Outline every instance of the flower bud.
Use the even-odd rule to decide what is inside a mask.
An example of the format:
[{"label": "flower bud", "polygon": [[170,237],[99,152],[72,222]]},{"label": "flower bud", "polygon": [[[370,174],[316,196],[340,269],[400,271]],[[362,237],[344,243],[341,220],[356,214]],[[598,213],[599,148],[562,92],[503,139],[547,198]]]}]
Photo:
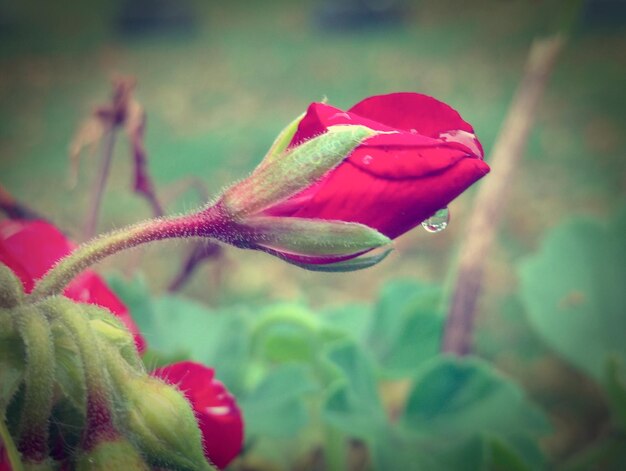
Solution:
[{"label": "flower bud", "polygon": [[11,308],[19,304],[23,301],[24,294],[23,291],[22,284],[10,268],[2,263],[0,263],[0,308]]},{"label": "flower bud", "polygon": [[200,432],[192,409],[182,393],[157,378],[149,377],[138,377],[132,379],[126,384],[125,397],[128,414],[128,426],[133,437],[149,462],[157,466],[170,467],[180,470],[196,471],[213,469],[207,462],[204,457]]},{"label": "flower bud", "polygon": [[136,471],[149,471],[150,469],[141,455],[130,442],[121,437],[110,441],[106,440],[97,444],[87,452],[81,453],[76,462],[76,471],[109,471],[113,470]]},{"label": "flower bud", "polygon": [[256,213],[293,195],[314,183],[325,174],[341,163],[351,151],[366,139],[376,134],[371,128],[359,126],[337,126],[329,127],[327,132],[291,149],[278,158],[274,153],[270,153],[268,163],[262,162],[250,176],[226,190],[221,201],[226,212],[237,217]]},{"label": "flower bud", "polygon": [[[389,253],[363,255],[427,221],[474,183],[490,171],[483,159],[483,149],[471,126],[453,108],[431,97],[415,93],[394,93],[367,98],[346,111],[321,103],[312,103],[305,114],[289,125],[279,136],[265,158],[249,177],[229,188],[215,205],[204,210],[197,216],[218,221],[218,229],[209,235],[239,247],[262,250],[305,269],[320,271],[351,271],[366,268],[379,262]],[[341,223],[365,226],[372,231],[349,232],[356,226],[337,226]],[[312,220],[323,221],[325,225],[314,226]],[[298,235],[298,230],[309,231]],[[285,218],[294,220],[291,225]]]}]

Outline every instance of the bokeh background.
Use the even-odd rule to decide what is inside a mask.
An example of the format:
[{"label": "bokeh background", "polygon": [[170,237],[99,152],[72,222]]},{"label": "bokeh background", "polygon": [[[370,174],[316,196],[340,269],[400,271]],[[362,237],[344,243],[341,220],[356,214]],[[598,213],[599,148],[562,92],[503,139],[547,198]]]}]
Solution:
[{"label": "bokeh background", "polygon": [[[136,96],[147,112],[146,145],[151,173],[169,214],[192,209],[202,202],[198,183],[213,195],[251,170],[261,159],[276,134],[311,102],[324,99],[343,109],[367,96],[398,91],[415,91],[431,95],[453,106],[474,126],[488,157],[519,81],[532,39],[557,31],[568,2],[516,0],[454,1],[450,0],[312,1],[211,1],[137,0],[50,2],[24,1],[0,2],[0,183],[24,204],[47,216],[76,240],[80,240],[100,153],[84,154],[75,186],[69,184],[68,146],[77,128],[95,106],[109,100],[111,77],[130,74],[137,79]],[[532,326],[519,293],[518,262],[537,252],[546,233],[572,217],[584,216],[610,222],[623,203],[626,190],[626,54],[626,3],[615,0],[584,1],[541,103],[523,160],[506,195],[506,208],[497,243],[488,259],[484,291],[480,299],[475,352],[517,383],[548,416],[552,429],[540,442],[550,467],[560,465],[603,436],[612,416],[601,386],[555,352]],[[449,287],[475,192],[475,187],[452,204],[450,227],[436,235],[418,229],[398,239],[395,252],[377,267],[348,275],[309,273],[265,255],[229,249],[218,260],[204,263],[181,294],[213,310],[243,305],[252,310],[277,302],[302,303],[319,311],[348,303],[373,303],[387,280],[402,278]],[[165,242],[127,256],[115,257],[101,264],[103,273],[116,273],[117,280],[138,280],[152,293],[164,293],[190,246],[187,242]],[[119,134],[98,230],[115,228],[151,216],[149,205],[132,192],[132,161],[126,137]],[[386,385],[383,394],[387,403],[402,395],[403,386]],[[623,313],[624,304],[611,307]]]}]

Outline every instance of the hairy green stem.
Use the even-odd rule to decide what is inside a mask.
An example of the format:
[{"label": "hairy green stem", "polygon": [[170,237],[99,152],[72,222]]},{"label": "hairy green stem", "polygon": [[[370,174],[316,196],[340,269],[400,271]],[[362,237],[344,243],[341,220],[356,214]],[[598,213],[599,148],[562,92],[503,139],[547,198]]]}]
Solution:
[{"label": "hairy green stem", "polygon": [[36,285],[29,297],[30,303],[61,293],[66,285],[77,275],[88,267],[108,256],[127,249],[150,242],[169,238],[206,237],[214,237],[222,231],[225,219],[220,209],[216,207],[210,207],[198,213],[169,218],[153,219],[130,226],[126,228],[105,234],[83,244],[70,254],[58,262]]},{"label": "hairy green stem", "polygon": [[45,460],[48,456],[49,418],[51,414],[54,383],[55,360],[54,349],[49,322],[40,312],[36,306],[25,306],[14,311],[19,333],[23,340],[26,350],[26,367],[24,381],[24,401],[18,431],[18,446],[21,452],[28,461],[38,462]]}]

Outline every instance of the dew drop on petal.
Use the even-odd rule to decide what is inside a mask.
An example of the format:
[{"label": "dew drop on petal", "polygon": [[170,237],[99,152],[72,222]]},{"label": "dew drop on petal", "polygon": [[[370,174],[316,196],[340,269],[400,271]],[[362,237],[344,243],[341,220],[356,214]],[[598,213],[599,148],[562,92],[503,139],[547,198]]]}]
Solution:
[{"label": "dew drop on petal", "polygon": [[444,208],[439,210],[434,214],[430,217],[422,222],[422,227],[428,232],[433,233],[437,233],[442,231],[448,226],[449,220],[449,212],[448,208]]},{"label": "dew drop on petal", "polygon": [[365,165],[369,165],[373,160],[373,157],[370,155],[364,155],[362,159],[362,163]]}]

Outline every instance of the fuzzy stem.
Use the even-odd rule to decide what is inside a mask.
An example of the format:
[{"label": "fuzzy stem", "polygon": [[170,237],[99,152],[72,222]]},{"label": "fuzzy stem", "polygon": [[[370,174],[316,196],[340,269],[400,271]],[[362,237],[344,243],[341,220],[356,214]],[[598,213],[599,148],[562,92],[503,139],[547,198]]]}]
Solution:
[{"label": "fuzzy stem", "polygon": [[25,390],[24,401],[18,432],[19,437],[18,446],[26,460],[39,463],[48,457],[48,433],[49,418],[51,414],[54,384],[55,358],[49,322],[39,311],[36,306],[26,306],[15,310],[15,317],[20,334],[26,348]]},{"label": "fuzzy stem", "polygon": [[29,297],[30,302],[35,302],[49,296],[60,294],[68,283],[83,270],[110,255],[149,242],[171,238],[204,237],[214,237],[222,232],[225,225],[225,219],[221,210],[214,206],[197,213],[169,218],[153,219],[130,226],[126,228],[105,234],[81,245],[73,252],[58,262],[36,285]]}]

